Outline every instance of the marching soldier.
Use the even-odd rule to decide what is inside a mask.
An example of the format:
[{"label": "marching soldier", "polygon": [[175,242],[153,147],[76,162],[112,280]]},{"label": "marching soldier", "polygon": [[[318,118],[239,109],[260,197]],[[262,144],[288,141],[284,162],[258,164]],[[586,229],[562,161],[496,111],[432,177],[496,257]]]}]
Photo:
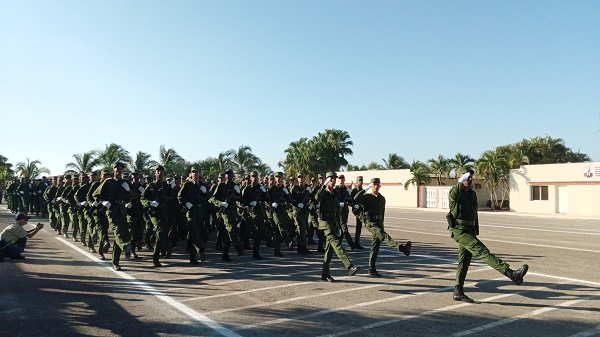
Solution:
[{"label": "marching soldier", "polygon": [[42,217],[43,218],[48,218],[49,212],[48,214],[48,209],[46,206],[45,200],[43,196],[46,189],[50,186],[50,182],[48,180],[46,176],[42,176],[41,180],[36,186],[37,203],[37,207],[36,211],[37,215]]},{"label": "marching soldier", "polygon": [[154,244],[153,259],[153,264],[156,268],[162,266],[159,260],[161,253],[165,253],[167,257],[171,257],[172,251],[168,239],[169,224],[168,203],[171,197],[170,192],[171,188],[166,179],[164,166],[160,165],[155,168],[155,182],[149,183],[141,196],[141,200],[149,215],[153,224],[156,239]]},{"label": "marching soldier", "polygon": [[315,198],[320,205],[320,216],[319,229],[322,229],[326,238],[326,242],[323,267],[321,279],[330,282],[335,282],[330,273],[330,266],[332,255],[334,251],[347,269],[350,276],[355,275],[360,269],[360,267],[354,266],[346,254],[340,242],[338,232],[340,229],[339,220],[340,222],[340,197],[337,191],[334,187],[337,176],[335,172],[328,172],[326,180],[316,193]]},{"label": "marching soldier", "polygon": [[[360,214],[364,213],[363,212],[362,206],[355,201],[351,209],[356,218],[356,226],[355,231],[354,244],[356,249],[363,249],[363,246],[360,245],[360,240],[363,223],[362,223]],[[351,196],[351,200],[354,201],[354,198],[359,191],[363,190],[363,176],[357,176],[357,185],[352,189]]]},{"label": "marching soldier", "polygon": [[258,171],[252,171],[250,177],[250,182],[242,191],[242,203],[248,210],[247,224],[250,230],[253,240],[253,259],[262,260],[262,257],[259,252],[261,240],[261,235],[267,231],[265,222],[266,216],[265,201],[267,189],[259,183],[258,175]]},{"label": "marching soldier", "polygon": [[293,219],[295,224],[298,237],[297,242],[297,252],[304,255],[311,254],[307,247],[308,242],[307,237],[308,220],[309,214],[308,210],[309,206],[308,203],[311,198],[312,188],[306,184],[303,175],[300,173],[297,177],[297,184],[293,185],[291,193],[293,201],[291,206],[293,210]]},{"label": "marching soldier", "polygon": [[[75,201],[76,205],[75,209],[77,213],[80,231],[81,245],[86,247],[88,244],[88,232],[91,239],[92,231],[88,231],[88,220],[86,214],[89,207],[89,204],[87,200],[87,194],[90,188],[89,177],[87,174],[83,173],[79,176],[81,181],[79,188],[75,191],[74,196]],[[73,234],[74,238],[76,237],[76,234]]]},{"label": "marching soldier", "polygon": [[[366,190],[359,191],[355,196],[356,202],[362,206],[365,215],[364,219],[367,228],[372,234],[372,240],[369,261],[369,275],[377,277],[383,276],[376,270],[376,262],[381,242],[383,241],[391,247],[409,256],[412,244],[410,240],[404,245],[396,243],[384,230],[384,223],[385,207],[386,201],[383,195],[379,193],[381,182],[379,178],[372,178],[370,184]],[[365,194],[371,189],[373,190],[371,194]]]},{"label": "marching soldier", "polygon": [[78,210],[79,208],[77,204],[75,199],[75,195],[77,191],[80,187],[79,180],[79,176],[74,174],[72,186],[66,188],[62,195],[66,194],[66,198],[68,206],[68,212],[70,221],[73,226],[72,237],[73,235],[73,241],[76,242],[78,241],[79,227],[80,223],[79,222]]},{"label": "marching soldier", "polygon": [[193,265],[198,265],[197,255],[203,263],[206,259],[205,248],[202,241],[201,233],[207,229],[202,229],[204,225],[205,212],[209,211],[206,202],[208,200],[207,195],[208,190],[201,180],[201,171],[192,166],[191,171],[192,180],[185,183],[179,191],[178,196],[179,205],[182,205],[181,212],[186,213],[188,239],[187,240],[187,245],[190,256],[190,263]]},{"label": "marching soldier", "polygon": [[[109,222],[106,214],[107,213],[101,210],[102,206],[100,196],[95,193],[98,189],[106,180],[110,178],[110,172],[104,169],[101,173],[101,177],[100,181],[96,181],[91,184],[87,197],[88,202],[91,206],[92,216],[96,225],[96,233],[99,238],[98,245],[99,247],[98,252],[101,260],[105,260],[104,254],[108,253],[110,246],[108,235],[108,230]],[[88,247],[93,253],[93,246],[90,246],[88,241]]]},{"label": "marching soldier", "polygon": [[[70,223],[69,211],[69,205],[67,195],[72,189],[72,182],[71,175],[64,175],[64,184],[58,188],[56,201],[59,203],[60,211],[60,216],[62,224],[62,233],[65,238],[69,238],[68,231]],[[58,233],[60,236],[61,232],[59,229]]]},{"label": "marching soldier", "polygon": [[474,171],[463,168],[457,170],[458,183],[452,187],[448,195],[450,211],[447,216],[449,224],[448,229],[452,238],[458,243],[458,261],[455,287],[453,296],[453,300],[471,303],[475,301],[463,293],[463,287],[471,260],[473,255],[477,257],[496,270],[509,278],[517,285],[521,285],[524,277],[528,271],[528,265],[524,264],[521,268],[514,270],[510,269],[508,264],[504,262],[491,253],[487,247],[476,237],[479,235],[478,206],[476,192],[472,190],[472,184]]},{"label": "marching soldier", "polygon": [[126,204],[127,212],[127,221],[130,229],[130,233],[133,247],[132,255],[136,258],[135,248],[139,251],[142,249],[143,240],[145,224],[143,216],[143,207],[140,198],[145,189],[140,180],[141,176],[138,172],[131,172],[131,181],[127,181],[130,186],[130,200],[128,204]]},{"label": "marching soldier", "polygon": [[283,172],[277,172],[274,176],[274,183],[268,188],[267,199],[271,204],[271,212],[274,225],[274,238],[273,242],[274,250],[274,256],[283,257],[280,249],[281,241],[283,238],[290,250],[294,249],[294,244],[292,239],[289,234],[286,210],[286,202],[294,202],[288,190],[283,183]]},{"label": "marching soldier", "polygon": [[57,204],[56,200],[59,182],[58,181],[59,177],[55,176],[51,180],[52,184],[45,190],[43,195],[48,212],[48,216],[50,223],[51,228],[56,232],[60,229],[60,223],[58,222],[59,218],[59,211],[57,208]]},{"label": "marching soldier", "polygon": [[349,208],[348,207],[351,201],[351,188],[345,186],[345,177],[343,174],[338,177],[338,184],[336,188],[340,196],[340,226],[341,232],[340,241],[343,241],[344,236],[352,251],[355,249],[355,245],[349,232],[348,227]]},{"label": "marching soldier", "polygon": [[220,207],[220,212],[223,220],[225,231],[223,238],[224,242],[223,249],[222,260],[227,261],[231,261],[229,254],[230,245],[233,244],[239,256],[243,255],[244,250],[238,236],[235,231],[237,226],[237,208],[236,201],[241,198],[241,191],[238,185],[233,182],[233,171],[229,169],[230,170],[225,171],[225,181],[218,184],[215,189],[212,195],[213,204],[218,207]]},{"label": "marching soldier", "polygon": [[110,226],[113,230],[115,243],[113,247],[112,260],[113,269],[117,271],[122,270],[119,264],[121,252],[124,252],[126,259],[130,259],[132,251],[131,237],[128,229],[126,205],[130,197],[130,189],[129,185],[123,178],[124,163],[117,162],[113,167],[113,177],[105,180],[96,190],[92,196],[99,198],[102,206],[101,212],[105,212]]}]

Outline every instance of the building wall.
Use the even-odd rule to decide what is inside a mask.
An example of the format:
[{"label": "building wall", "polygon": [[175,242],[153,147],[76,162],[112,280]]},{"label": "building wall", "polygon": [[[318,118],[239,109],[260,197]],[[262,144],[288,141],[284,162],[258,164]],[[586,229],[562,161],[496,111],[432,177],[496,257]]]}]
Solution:
[{"label": "building wall", "polygon": [[[544,165],[525,165],[518,169],[511,170],[510,177],[511,181],[510,202],[511,210],[522,213],[537,213],[548,214],[561,213],[574,216],[587,216],[600,217],[600,162],[586,163],[550,164]],[[532,200],[532,189],[538,186],[548,186],[548,200]]]},{"label": "building wall", "polygon": [[369,184],[371,178],[380,178],[382,183],[380,193],[386,197],[386,206],[397,207],[417,207],[417,188],[413,185],[409,186],[408,190],[404,190],[404,183],[412,177],[409,169],[403,169],[399,170],[377,170],[363,171],[337,172],[338,176],[344,174],[347,187],[351,181],[356,182],[356,176],[363,176],[363,187],[366,188]]}]

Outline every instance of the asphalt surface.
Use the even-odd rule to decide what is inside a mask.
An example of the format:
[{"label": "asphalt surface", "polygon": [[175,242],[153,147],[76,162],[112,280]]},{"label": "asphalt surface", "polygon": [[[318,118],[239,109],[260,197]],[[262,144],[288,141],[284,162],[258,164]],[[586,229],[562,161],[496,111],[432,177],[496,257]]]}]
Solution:
[{"label": "asphalt surface", "polygon": [[[285,258],[273,257],[271,248],[262,248],[263,261],[253,260],[251,254],[241,256],[231,253],[233,262],[223,262],[212,241],[207,244],[208,260],[199,266],[189,265],[182,243],[171,259],[162,259],[163,268],[152,268],[150,252],[142,249],[139,260],[121,260],[122,272],[113,272],[108,261],[101,261],[79,244],[55,234],[44,220],[33,218],[29,225],[42,222],[48,226],[29,241],[25,252],[26,260],[0,262],[0,336],[339,336],[600,336],[600,219],[534,216],[480,212],[481,239],[492,252],[516,269],[526,262],[530,268],[523,285],[519,286],[475,258],[468,273],[465,292],[477,302],[471,304],[452,300],[456,263],[456,244],[447,233],[444,212],[413,209],[387,209],[385,222],[388,233],[399,242],[413,241],[412,255],[407,257],[382,244],[377,267],[384,277],[376,278],[367,275],[370,239],[368,231],[363,228],[362,250],[346,250],[353,263],[364,268],[358,275],[350,277],[335,254],[332,264],[333,283],[320,281],[322,255],[311,245],[312,254],[307,256],[284,250]],[[0,230],[15,218],[0,204]],[[354,233],[354,220],[351,215],[351,232]]]}]

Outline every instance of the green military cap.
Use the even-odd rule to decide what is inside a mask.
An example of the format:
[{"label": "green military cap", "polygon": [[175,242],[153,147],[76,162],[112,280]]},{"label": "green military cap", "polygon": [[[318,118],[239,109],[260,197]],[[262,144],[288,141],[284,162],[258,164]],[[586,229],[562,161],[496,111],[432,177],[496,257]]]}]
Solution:
[{"label": "green military cap", "polygon": [[357,181],[362,181],[363,180],[363,176],[357,176],[356,180],[357,178]]},{"label": "green military cap", "polygon": [[311,182],[315,182],[317,180],[314,178],[315,177],[311,178]]},{"label": "green military cap", "polygon": [[345,176],[342,174],[337,177],[340,179],[345,179]]},{"label": "green military cap", "polygon": [[71,179],[71,175],[67,174],[62,177],[65,179]]},{"label": "green military cap", "polygon": [[190,172],[200,172],[200,170],[195,167],[191,167]]},{"label": "green military cap", "polygon": [[379,184],[381,183],[380,178],[373,178],[369,181],[374,184]]},{"label": "green military cap", "polygon": [[329,171],[331,172],[327,172],[326,175],[327,178],[337,178],[337,174],[335,172]]},{"label": "green military cap", "polygon": [[275,178],[274,174],[272,174],[268,177],[271,179],[274,179]]},{"label": "green military cap", "polygon": [[295,178],[293,176],[289,176],[288,179],[289,180],[294,180]]},{"label": "green military cap", "polygon": [[325,178],[325,175],[321,173],[319,173],[318,176],[318,178]]},{"label": "green military cap", "polygon": [[223,173],[226,174],[233,175],[233,171],[232,169],[228,169]]},{"label": "green military cap", "polygon": [[283,172],[276,172],[274,175],[274,177],[282,177],[284,176]]},{"label": "green military cap", "polygon": [[257,171],[252,171],[250,174],[250,176],[254,176],[258,177],[258,175],[259,175]]},{"label": "green military cap", "polygon": [[73,179],[75,180],[79,180],[80,176],[78,175],[73,175]]},{"label": "green military cap", "polygon": [[131,176],[139,176],[141,175],[139,171],[133,171],[132,173],[131,171]]},{"label": "green military cap", "polygon": [[456,177],[459,177],[466,173],[467,171],[466,167],[462,166],[464,167],[459,167],[456,171]]},{"label": "green military cap", "polygon": [[225,178],[225,173],[221,173],[217,176],[220,178]]},{"label": "green military cap", "polygon": [[80,176],[80,179],[83,179],[88,178],[88,175],[84,173],[83,172]]},{"label": "green military cap", "polygon": [[164,171],[165,171],[165,170],[164,166],[160,165],[158,165],[155,167],[155,171],[159,170]]},{"label": "green military cap", "polygon": [[91,176],[97,176],[97,173],[94,171],[93,171],[88,175]]},{"label": "green military cap", "polygon": [[119,167],[125,168],[124,167],[126,166],[121,162],[116,162],[113,167],[113,169]]},{"label": "green military cap", "polygon": [[110,171],[106,170],[102,170],[101,173],[101,175],[105,175],[110,174]]},{"label": "green military cap", "polygon": [[303,174],[299,174],[298,173],[297,178],[302,178],[305,176]]}]

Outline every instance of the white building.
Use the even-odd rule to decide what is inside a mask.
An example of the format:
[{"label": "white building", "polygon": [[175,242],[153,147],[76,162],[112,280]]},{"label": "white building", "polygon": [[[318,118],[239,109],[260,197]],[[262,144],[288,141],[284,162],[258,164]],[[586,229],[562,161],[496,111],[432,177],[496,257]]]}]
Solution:
[{"label": "white building", "polygon": [[585,216],[600,217],[600,162],[589,162],[585,163],[552,164],[538,165],[525,165],[518,169],[511,170],[510,177],[510,210],[522,213],[553,214],[558,213],[573,216]]}]

